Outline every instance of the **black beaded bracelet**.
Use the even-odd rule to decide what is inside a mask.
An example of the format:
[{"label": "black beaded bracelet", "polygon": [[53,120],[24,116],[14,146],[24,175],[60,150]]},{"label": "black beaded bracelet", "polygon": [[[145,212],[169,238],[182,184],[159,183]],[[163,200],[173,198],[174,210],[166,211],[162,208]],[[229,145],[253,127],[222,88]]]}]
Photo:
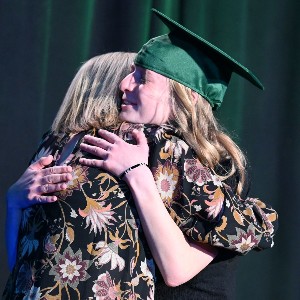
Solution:
[{"label": "black beaded bracelet", "polygon": [[139,163],[137,164],[132,166],[125,170],[119,177],[121,180],[125,177],[124,176],[132,170],[140,166],[144,166],[142,165],[149,166],[145,163]]}]

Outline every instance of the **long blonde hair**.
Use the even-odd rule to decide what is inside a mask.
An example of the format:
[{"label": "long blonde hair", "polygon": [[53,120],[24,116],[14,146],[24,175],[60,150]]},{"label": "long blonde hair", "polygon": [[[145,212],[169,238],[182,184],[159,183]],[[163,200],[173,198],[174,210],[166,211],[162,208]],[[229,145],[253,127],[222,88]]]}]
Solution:
[{"label": "long blonde hair", "polygon": [[231,167],[227,174],[222,176],[220,175],[221,180],[228,178],[236,172],[239,174],[239,181],[237,187],[237,193],[241,194],[245,180],[245,171],[246,161],[245,156],[241,150],[219,124],[213,113],[212,108],[208,102],[201,96],[195,100],[191,89],[175,81],[170,79],[171,97],[171,108],[175,123],[188,144],[193,148],[201,162],[205,165],[215,170],[217,166],[221,166],[222,160],[231,159],[232,163]]},{"label": "long blonde hair", "polygon": [[56,134],[63,132],[68,133],[77,133],[91,128],[112,127],[118,125],[118,119],[120,103],[120,98],[119,85],[121,80],[130,72],[130,68],[133,62],[136,53],[122,52],[113,52],[94,57],[83,64],[72,81],[51,127],[52,131]]}]

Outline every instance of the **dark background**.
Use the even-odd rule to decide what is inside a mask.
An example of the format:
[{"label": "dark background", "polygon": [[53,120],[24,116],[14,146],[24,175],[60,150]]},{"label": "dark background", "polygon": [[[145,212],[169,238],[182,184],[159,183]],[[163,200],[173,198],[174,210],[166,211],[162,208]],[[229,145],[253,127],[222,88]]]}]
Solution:
[{"label": "dark background", "polygon": [[299,189],[300,183],[298,174],[300,147],[299,135],[300,125],[299,77],[300,69],[300,0],[281,1],[277,0],[188,0],[184,1],[174,0],[108,0],[52,0],[27,1],[21,0],[0,0],[0,126],[2,134],[0,152],[0,196],[1,202],[0,217],[0,292],[1,294],[8,275],[6,260],[4,233],[5,209],[5,191],[24,171],[42,135],[49,127],[72,79],[80,65],[92,56],[111,51],[137,51],[150,37],[167,32],[166,28],[150,15],[150,7],[155,7],[223,49],[254,72],[266,86],[264,93],[234,74],[222,107],[218,112],[218,116],[247,155],[252,167],[252,185],[251,196],[259,197],[276,208],[280,217],[280,228],[276,238],[274,248],[260,253],[251,253],[241,259],[238,280],[238,299],[251,300],[300,299],[299,212],[300,208]]}]

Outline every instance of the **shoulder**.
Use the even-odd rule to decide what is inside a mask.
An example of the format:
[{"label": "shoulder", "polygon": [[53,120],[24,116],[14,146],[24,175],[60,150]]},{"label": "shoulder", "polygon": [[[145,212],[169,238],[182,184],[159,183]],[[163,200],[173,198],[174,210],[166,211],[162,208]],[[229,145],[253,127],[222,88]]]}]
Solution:
[{"label": "shoulder", "polygon": [[56,151],[61,143],[70,135],[61,133],[62,134],[55,134],[51,131],[50,130],[46,132],[45,132],[40,141],[37,150],[33,156],[30,161],[30,164],[34,162],[40,158],[44,156],[53,155],[54,157]]},{"label": "shoulder", "polygon": [[148,139],[148,141],[153,143],[156,145],[165,145],[166,149],[182,149],[185,153],[188,151],[193,151],[191,147],[186,142],[183,137],[177,129],[171,125],[167,124],[163,124],[163,125],[152,127],[145,126],[144,131]]},{"label": "shoulder", "polygon": [[116,132],[121,138],[128,142],[133,142],[132,131],[135,130],[143,131],[146,137],[149,144],[154,144],[158,145],[166,143],[173,144],[179,144],[183,147],[188,149],[188,146],[174,126],[167,124],[158,125],[148,124],[135,124],[123,122]]},{"label": "shoulder", "polygon": [[[232,167],[232,159],[230,158],[225,158],[227,159],[223,159],[214,169],[214,172],[220,177],[226,177],[226,176],[230,171]],[[230,186],[234,193],[236,193],[237,188],[238,184],[241,179],[241,175],[239,171],[237,170],[236,169],[235,173],[228,177],[223,180],[224,184]],[[251,184],[250,168],[247,164],[246,166],[244,176],[245,176],[242,193],[240,194],[241,198],[245,198],[247,197],[250,190]]]}]

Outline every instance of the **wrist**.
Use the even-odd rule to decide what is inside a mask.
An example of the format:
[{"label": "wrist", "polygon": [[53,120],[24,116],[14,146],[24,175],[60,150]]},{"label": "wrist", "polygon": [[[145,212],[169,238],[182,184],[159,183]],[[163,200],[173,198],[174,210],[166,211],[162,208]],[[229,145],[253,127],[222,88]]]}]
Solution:
[{"label": "wrist", "polygon": [[143,163],[139,163],[132,166],[128,168],[122,173],[120,174],[119,179],[123,180],[128,173],[137,168],[145,166],[148,167],[147,163],[141,162]]},{"label": "wrist", "polygon": [[7,208],[13,208],[12,205],[14,201],[13,198],[13,192],[11,191],[11,187],[7,190],[6,197],[6,204]]},{"label": "wrist", "polygon": [[153,178],[152,172],[151,171],[147,164],[144,164],[137,167],[128,172],[123,178],[124,181],[130,186],[137,184],[141,184],[141,180],[143,183],[144,179],[146,182],[149,175],[150,178]]},{"label": "wrist", "polygon": [[8,190],[6,194],[6,204],[7,210],[12,211],[18,210],[22,210],[22,208],[17,206],[18,202],[16,196],[16,192],[14,190],[12,185]]},{"label": "wrist", "polygon": [[7,215],[8,217],[12,217],[13,219],[13,216],[20,214],[24,211],[23,210],[21,207],[18,207],[14,205],[9,205],[7,202],[7,205],[6,209]]}]

